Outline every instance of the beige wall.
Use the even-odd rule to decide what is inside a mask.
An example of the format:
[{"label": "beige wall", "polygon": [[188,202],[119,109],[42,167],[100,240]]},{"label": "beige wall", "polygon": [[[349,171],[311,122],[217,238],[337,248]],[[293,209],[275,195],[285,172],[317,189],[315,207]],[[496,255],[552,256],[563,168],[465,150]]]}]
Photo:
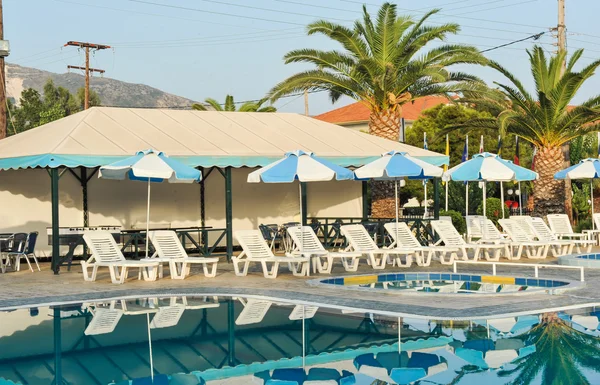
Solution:
[{"label": "beige wall", "polygon": [[[43,254],[50,255],[45,229],[51,225],[50,178],[46,170],[11,170],[0,172],[0,232],[39,231],[41,236],[38,248]],[[232,174],[233,212],[233,230],[257,228],[259,223],[281,223],[299,219],[299,199],[298,184],[248,184],[246,178],[251,169],[233,169]],[[106,225],[119,225],[124,228],[139,227],[145,225],[146,213],[147,184],[141,182],[104,180],[93,177],[88,186],[88,196],[89,222],[91,226]],[[169,222],[173,227],[200,226],[200,185],[159,183],[151,185],[151,222]],[[334,182],[310,182],[307,191],[309,216],[360,216],[362,212],[361,184],[357,182]],[[60,178],[60,226],[83,226],[81,186],[74,176],[67,172]],[[225,227],[224,178],[216,170],[206,179],[206,225],[218,228]]]}]

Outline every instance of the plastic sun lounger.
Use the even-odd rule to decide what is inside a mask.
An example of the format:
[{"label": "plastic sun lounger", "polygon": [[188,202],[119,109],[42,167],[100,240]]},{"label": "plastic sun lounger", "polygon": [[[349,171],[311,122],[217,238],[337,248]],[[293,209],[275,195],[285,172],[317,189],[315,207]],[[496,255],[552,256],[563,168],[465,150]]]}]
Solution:
[{"label": "plastic sun lounger", "polygon": [[549,249],[551,245],[545,242],[533,240],[527,233],[522,230],[522,228],[516,220],[512,219],[500,219],[499,222],[503,229],[508,235],[511,241],[512,249],[517,248],[516,259],[520,259],[522,255],[523,251],[525,251],[526,255],[529,259],[541,259],[546,258]]},{"label": "plastic sun lounger", "polygon": [[595,241],[589,239],[588,234],[582,233],[574,233],[569,218],[566,214],[549,214],[547,217],[548,223],[552,232],[556,235],[557,239],[562,239],[573,240],[578,253],[581,253],[581,247],[586,245],[586,252],[591,252],[592,247],[595,243]]},{"label": "plastic sun lounger", "polygon": [[574,247],[573,243],[567,240],[556,240],[549,229],[541,227],[537,229],[534,227],[532,216],[512,216],[511,219],[514,219],[520,226],[522,231],[533,239],[549,244],[549,250],[554,257],[569,254],[571,253]]},{"label": "plastic sun lounger", "polygon": [[[170,273],[172,279],[184,279],[190,272],[190,264],[202,264],[205,277],[215,277],[219,258],[213,257],[189,257],[182,245],[175,232],[170,230],[163,230],[159,231],[149,231],[149,238],[157,252],[151,258],[161,263],[169,263]],[[209,271],[209,265],[211,265],[211,269]]]},{"label": "plastic sun lounger", "polygon": [[[287,263],[289,268],[295,276],[305,276],[308,272],[310,259],[303,256],[292,256],[278,257],[274,255],[271,249],[264,239],[259,231],[255,230],[235,231],[235,236],[243,250],[241,254],[236,257],[232,257],[236,276],[247,276],[248,268],[250,263],[260,263],[263,270],[264,277],[273,279],[277,277],[279,267],[280,263]],[[270,262],[272,265],[271,269],[267,268]],[[240,270],[240,264],[244,267]]]},{"label": "plastic sun lounger", "polygon": [[[539,240],[546,242],[557,242],[563,246],[560,251],[558,255],[562,255],[571,254],[574,248],[578,243],[581,244],[581,242],[588,243],[587,241],[579,241],[575,240],[559,239],[551,230],[547,225],[542,218],[535,217],[531,217],[530,222]],[[591,243],[590,246],[591,249]]]},{"label": "plastic sun lounger", "polygon": [[[130,260],[126,260],[114,239],[111,233],[104,231],[90,231],[83,234],[84,240],[93,255],[86,261],[81,261],[82,268],[85,281],[96,281],[98,267],[108,267],[110,274],[112,283],[123,284],[126,278],[129,268],[138,268],[140,272],[138,279],[143,274],[144,280],[148,281],[152,281],[156,280],[157,271],[159,268],[159,262],[151,261],[147,259],[136,261]],[[92,272],[90,277],[88,269],[92,267]]]},{"label": "plastic sun lounger", "polygon": [[[469,260],[468,256],[467,249],[473,249],[474,251],[473,261],[478,261],[480,252],[482,251],[487,261],[498,261],[502,252],[506,250],[505,245],[500,244],[488,244],[480,243],[470,244],[465,242],[452,223],[437,220],[431,222],[431,226],[441,239],[445,246],[458,248],[462,253],[462,260]],[[489,250],[494,250],[494,255],[492,258]]]},{"label": "plastic sun lounger", "polygon": [[520,259],[521,254],[519,253],[515,257],[513,253],[513,248],[514,242],[506,237],[506,235],[501,233],[498,229],[490,219],[484,218],[481,223],[482,229],[482,237],[475,243],[492,244],[500,244],[505,246],[505,251],[504,255],[507,259],[511,260],[515,260]]},{"label": "plastic sun lounger", "polygon": [[[353,251],[368,255],[368,261],[373,269],[384,269],[391,255],[396,255],[392,263],[401,267],[409,267],[412,263],[412,254],[416,254],[414,250],[403,249],[399,248],[389,249],[380,249],[371,237],[363,225],[356,224],[341,226],[341,230],[349,244],[347,251]],[[405,263],[402,263],[400,256],[405,254]]]},{"label": "plastic sun lounger", "polygon": [[239,297],[240,304],[241,302],[244,308],[237,318],[235,322],[236,325],[243,325],[256,324],[262,322],[262,321],[273,303],[271,301],[254,299],[249,299],[245,301]]},{"label": "plastic sun lounger", "polygon": [[[457,256],[458,248],[445,246],[422,246],[404,221],[396,224],[395,222],[391,222],[384,225],[385,229],[389,233],[393,240],[391,247],[396,246],[405,249],[414,250],[416,259],[417,265],[422,266],[430,266],[431,261],[433,256],[437,256],[440,262],[443,264],[451,265]],[[446,254],[450,252],[450,257],[446,261]]]},{"label": "plastic sun lounger", "polygon": [[483,216],[474,215],[476,216],[470,215],[464,216],[465,220],[467,229],[467,243],[471,243],[476,240],[480,239],[484,237],[484,233],[482,227],[482,221],[487,218]]},{"label": "plastic sun lounger", "polygon": [[312,227],[308,226],[296,227],[290,227],[286,229],[293,242],[293,248],[289,256],[302,256],[311,258],[313,263],[313,272],[330,274],[333,266],[334,259],[340,259],[345,270],[349,272],[353,272],[357,271],[360,259],[363,255],[358,252],[330,252],[325,249],[319,240]]}]

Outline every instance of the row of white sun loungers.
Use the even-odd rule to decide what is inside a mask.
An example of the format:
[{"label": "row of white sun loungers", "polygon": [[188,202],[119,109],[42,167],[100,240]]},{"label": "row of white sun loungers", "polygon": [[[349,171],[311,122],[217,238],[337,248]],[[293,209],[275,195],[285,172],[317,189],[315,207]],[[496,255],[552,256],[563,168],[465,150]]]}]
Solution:
[{"label": "row of white sun loungers", "polygon": [[[329,274],[338,260],[347,272],[356,272],[362,259],[375,270],[385,269],[387,265],[409,268],[414,260],[420,266],[429,266],[434,257],[444,264],[451,264],[457,259],[477,261],[481,258],[491,261],[499,261],[502,256],[509,260],[520,259],[523,254],[532,259],[546,258],[549,252],[554,256],[569,254],[576,248],[580,253],[583,246],[590,251],[594,241],[582,238],[581,234],[573,233],[567,216],[553,215],[548,217],[550,228],[542,219],[525,216],[516,216],[498,221],[506,234],[501,233],[490,219],[467,217],[468,226],[473,227],[479,222],[479,239],[475,240],[477,233],[471,229],[467,242],[450,221],[440,220],[431,222],[432,229],[440,239],[440,245],[422,246],[405,222],[385,224],[385,228],[393,241],[390,247],[380,249],[362,224],[341,225],[341,231],[348,243],[346,250],[333,252],[325,249],[311,227],[307,226],[289,227],[288,231],[293,243],[293,249],[284,256],[276,256],[258,230],[235,231],[235,236],[242,249],[241,254],[231,259],[237,276],[246,276],[251,263],[260,264],[265,278],[276,278],[281,264],[286,265],[294,276],[307,276],[311,272]],[[190,272],[191,264],[201,264],[206,277],[215,277],[219,258],[189,257],[174,231],[153,231],[148,234],[156,252],[152,257],[136,261],[126,260],[109,232],[96,231],[84,234],[84,239],[92,255],[87,261],[81,261],[85,281],[95,281],[99,267],[107,267],[113,283],[123,283],[130,268],[139,269],[138,278],[150,281],[163,276],[163,266],[167,264],[172,279],[184,279]]]}]

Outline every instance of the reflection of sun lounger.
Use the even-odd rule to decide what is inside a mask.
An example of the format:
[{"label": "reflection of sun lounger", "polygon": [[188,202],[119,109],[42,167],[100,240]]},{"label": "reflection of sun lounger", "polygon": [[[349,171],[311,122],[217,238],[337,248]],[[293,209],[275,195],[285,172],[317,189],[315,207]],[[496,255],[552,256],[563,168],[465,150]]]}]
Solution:
[{"label": "reflection of sun lounger", "polygon": [[155,298],[149,298],[145,299],[141,299],[134,301],[120,300],[121,307],[125,315],[132,315],[147,314],[156,313],[158,310],[158,300]]},{"label": "reflection of sun lounger", "polygon": [[244,306],[244,308],[237,318],[235,322],[236,325],[246,325],[260,323],[264,318],[272,304],[272,301],[253,299],[248,299],[246,303],[243,299],[239,299],[240,303]]},{"label": "reflection of sun lounger", "polygon": [[114,309],[114,307],[109,308],[97,308],[92,311],[93,317],[83,334],[87,335],[95,335],[112,333],[116,327],[119,321],[123,315],[123,310],[119,309]]},{"label": "reflection of sun lounger", "polygon": [[574,315],[570,318],[572,322],[577,324],[588,330],[594,331],[599,329],[599,321],[598,317],[594,316]]},{"label": "reflection of sun lounger", "polygon": [[319,308],[319,307],[315,306],[301,305],[296,305],[289,316],[289,320],[293,320],[310,319],[314,317]]},{"label": "reflection of sun lounger", "polygon": [[182,304],[178,304],[180,305],[164,306],[159,307],[157,312],[152,319],[150,324],[150,328],[154,329],[171,327],[177,325],[182,315],[185,310],[185,306]]},{"label": "reflection of sun lounger", "polygon": [[[209,296],[201,297],[190,297],[184,296],[181,297],[182,303],[186,309],[193,310],[212,308],[216,308],[220,306],[220,304],[217,297],[207,297]],[[177,303],[177,297],[175,297],[175,302],[171,304]]]}]

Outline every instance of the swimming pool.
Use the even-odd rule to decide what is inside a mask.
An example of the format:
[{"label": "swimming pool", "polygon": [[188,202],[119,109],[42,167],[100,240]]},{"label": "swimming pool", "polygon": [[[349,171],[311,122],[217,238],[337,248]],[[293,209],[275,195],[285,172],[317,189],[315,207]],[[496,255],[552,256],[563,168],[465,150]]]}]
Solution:
[{"label": "swimming pool", "polygon": [[396,317],[344,308],[343,310],[291,302],[280,302],[257,297],[172,296],[127,299],[0,311],[0,384],[47,385],[52,383],[79,384],[151,384],[150,375],[152,367],[156,384],[198,384],[221,385],[255,383],[292,385],[297,384],[371,384],[376,379],[388,383],[450,384],[512,383],[542,384],[542,376],[551,375],[558,384],[576,374],[590,383],[600,383],[599,312],[591,308],[576,311],[514,316],[467,321],[445,321],[412,317]]},{"label": "swimming pool", "polygon": [[490,275],[443,273],[433,272],[431,273],[404,273],[359,275],[324,279],[311,281],[315,284],[338,285],[351,288],[370,289],[383,289],[405,294],[418,293],[461,294],[521,294],[544,291],[551,293],[557,290],[563,290],[569,288],[577,287],[579,283],[567,280],[517,277]]},{"label": "swimming pool", "polygon": [[591,253],[589,254],[577,254],[564,256],[559,258],[558,262],[562,265],[577,266],[582,266],[588,268],[600,268],[600,254]]}]

